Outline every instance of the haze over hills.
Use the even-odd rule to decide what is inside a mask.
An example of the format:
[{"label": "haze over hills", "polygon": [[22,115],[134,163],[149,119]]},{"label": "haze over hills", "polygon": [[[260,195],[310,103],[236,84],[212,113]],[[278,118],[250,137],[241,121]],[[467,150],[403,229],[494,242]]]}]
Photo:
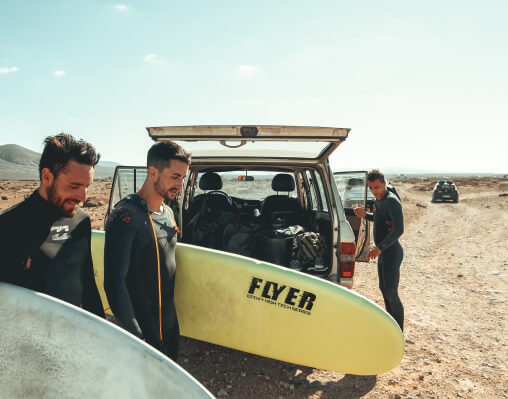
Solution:
[{"label": "haze over hills", "polygon": [[[21,146],[14,144],[0,145],[0,180],[39,180],[38,164],[41,154]],[[466,177],[506,177],[506,175],[489,173],[459,172],[453,172],[442,170],[430,170],[400,167],[400,168],[389,167],[380,169],[390,178],[419,177],[443,178]],[[118,163],[109,161],[100,161],[95,170],[95,178],[111,178]],[[345,168],[344,170],[368,170],[364,168]],[[342,171],[334,168],[334,173]],[[236,171],[231,174],[236,176]]]},{"label": "haze over hills", "polygon": [[[0,180],[39,180],[39,175],[38,167],[41,154],[18,145],[14,144],[0,145]],[[105,161],[100,163],[95,167],[95,178],[109,178],[113,176],[115,167],[117,163]]]}]

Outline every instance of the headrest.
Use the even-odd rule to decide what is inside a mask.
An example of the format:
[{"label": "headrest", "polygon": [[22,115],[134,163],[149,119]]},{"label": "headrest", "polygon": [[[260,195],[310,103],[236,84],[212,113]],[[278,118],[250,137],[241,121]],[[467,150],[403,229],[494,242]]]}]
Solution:
[{"label": "headrest", "polygon": [[274,176],[272,180],[272,189],[275,191],[281,191],[290,192],[294,190],[295,188],[295,182],[293,176],[289,174],[285,174],[281,173]]},{"label": "headrest", "polygon": [[222,182],[221,177],[217,173],[211,172],[206,172],[206,173],[202,175],[199,181],[199,188],[206,191],[213,190],[221,190],[222,188]]}]

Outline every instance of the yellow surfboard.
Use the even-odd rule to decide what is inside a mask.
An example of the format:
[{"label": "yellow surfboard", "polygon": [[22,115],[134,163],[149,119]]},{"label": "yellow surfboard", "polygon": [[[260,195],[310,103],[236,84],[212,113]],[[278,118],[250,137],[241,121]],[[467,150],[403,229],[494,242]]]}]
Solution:
[{"label": "yellow surfboard", "polygon": [[[361,295],[325,280],[282,267],[241,256],[186,244],[179,243],[176,250],[177,272],[176,276],[175,303],[182,335],[207,342],[283,361],[310,367],[358,375],[373,375],[387,372],[400,364],[404,351],[404,340],[401,330],[393,318],[380,307]],[[104,276],[103,267],[104,232],[94,231],[92,235],[92,251],[97,283],[106,311],[110,310],[103,287]]]}]

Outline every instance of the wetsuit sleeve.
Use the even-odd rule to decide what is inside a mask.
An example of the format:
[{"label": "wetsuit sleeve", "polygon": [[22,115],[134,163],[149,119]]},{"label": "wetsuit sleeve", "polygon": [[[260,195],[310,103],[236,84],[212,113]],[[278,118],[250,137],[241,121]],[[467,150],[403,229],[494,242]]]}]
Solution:
[{"label": "wetsuit sleeve", "polygon": [[89,217],[87,220],[89,225],[87,229],[88,233],[88,251],[87,255],[88,259],[87,263],[83,271],[83,294],[82,305],[83,309],[95,314],[100,317],[105,318],[104,309],[98,290],[95,279],[91,251],[91,223]]},{"label": "wetsuit sleeve", "polygon": [[126,280],[130,264],[131,251],[136,234],[136,227],[129,210],[117,208],[111,214],[106,225],[104,261],[104,269],[105,275],[104,286],[111,309],[116,318],[126,330],[143,339],[143,334],[135,317],[133,306],[127,287]]},{"label": "wetsuit sleeve", "polygon": [[20,226],[24,226],[26,222],[23,218],[23,214],[18,207],[0,213],[0,255],[3,259],[0,263],[0,281],[15,284],[21,284],[23,279],[23,268],[28,256],[28,243],[26,239],[22,240],[23,236],[20,233]]},{"label": "wetsuit sleeve", "polygon": [[388,198],[386,205],[386,209],[389,219],[391,222],[391,230],[385,238],[376,246],[382,251],[394,244],[404,232],[403,221],[403,215],[401,203],[394,198]]}]

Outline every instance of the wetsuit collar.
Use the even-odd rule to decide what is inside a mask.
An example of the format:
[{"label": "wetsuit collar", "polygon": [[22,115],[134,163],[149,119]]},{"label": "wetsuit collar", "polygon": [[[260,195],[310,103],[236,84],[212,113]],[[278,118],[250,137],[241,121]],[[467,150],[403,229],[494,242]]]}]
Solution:
[{"label": "wetsuit collar", "polygon": [[62,210],[41,196],[37,188],[27,200],[35,204],[40,207],[39,212],[47,217],[52,220],[56,220],[60,218],[66,217]]}]

